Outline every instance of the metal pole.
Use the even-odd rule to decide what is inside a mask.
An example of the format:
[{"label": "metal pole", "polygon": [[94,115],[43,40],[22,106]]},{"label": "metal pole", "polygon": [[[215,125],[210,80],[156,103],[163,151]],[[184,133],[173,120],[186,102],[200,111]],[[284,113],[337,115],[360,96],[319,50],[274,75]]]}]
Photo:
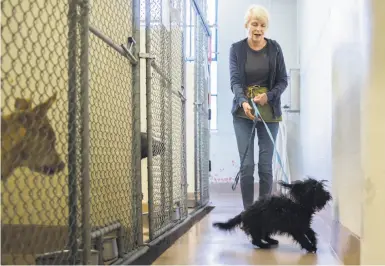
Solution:
[{"label": "metal pole", "polygon": [[91,239],[94,239],[110,233],[111,232],[116,231],[121,228],[122,228],[122,226],[118,221],[107,226],[100,228],[96,230],[92,231],[91,236],[90,234]]},{"label": "metal pole", "polygon": [[[161,113],[160,126],[160,131],[163,132],[163,138],[165,150],[164,154],[160,160],[160,194],[161,213],[164,217],[164,221],[168,222],[168,215],[166,215],[167,211],[166,194],[166,177],[167,179],[166,172],[167,168],[166,167],[166,160],[169,161],[167,155],[169,151],[169,147],[167,145],[167,136],[166,129],[167,131],[166,118],[166,111],[165,104],[170,99],[166,99],[166,94],[165,90],[170,86],[162,79],[160,86],[161,86],[160,96],[161,102],[160,115]],[[160,34],[162,42],[160,43],[161,56],[160,60],[162,68],[160,73],[164,72],[164,68],[166,68],[168,73],[169,69],[166,67],[168,63],[169,58],[166,58],[166,52],[167,54],[166,45],[166,33],[167,29],[166,26],[161,26],[161,32]],[[162,22],[162,1],[161,1],[160,19]],[[172,119],[171,117],[167,117],[167,119]]]},{"label": "metal pole", "polygon": [[183,20],[182,29],[182,56],[181,60],[182,64],[182,92],[183,96],[182,103],[182,123],[183,127],[182,138],[183,152],[182,156],[183,172],[182,171],[183,178],[182,183],[183,181],[183,188],[182,193],[184,193],[184,216],[187,216],[188,210],[187,211],[188,203],[188,193],[187,170],[186,141],[187,143],[186,134],[186,64],[185,60],[186,52],[185,45],[186,39],[186,35],[185,31],[186,27],[186,0],[182,0],[183,5],[182,6],[182,16]]},{"label": "metal pole", "polygon": [[[209,117],[209,104],[208,97],[210,97],[209,92],[210,81],[210,76],[208,80],[205,77],[206,83],[203,98],[203,99],[205,103],[205,109],[206,116],[204,121],[205,127],[204,126],[205,142],[205,148],[204,146],[205,154],[205,179],[205,203],[206,205],[209,200],[209,170],[210,148],[210,135],[209,128],[210,124]],[[210,37],[206,35],[205,38],[205,48],[206,46],[205,52],[206,62],[204,66],[207,70],[209,62],[207,56],[208,58],[208,38],[211,38]]]},{"label": "metal pole", "polygon": [[133,176],[136,182],[135,203],[136,201],[136,215],[131,218],[137,217],[137,234],[136,238],[138,247],[143,244],[143,239],[142,212],[142,192],[141,161],[141,157],[140,153],[141,149],[140,122],[141,101],[140,100],[140,60],[139,56],[140,48],[140,0],[133,0],[132,15],[133,37],[137,44],[132,48],[134,49],[133,53],[136,58],[138,58],[138,64],[132,66],[132,82],[133,104],[133,143],[134,147],[132,150],[132,165],[134,173]]},{"label": "metal pole", "polygon": [[[198,181],[200,181],[200,167],[199,140],[200,142],[199,133],[199,111],[200,105],[199,101],[200,99],[198,90],[199,88],[199,80],[200,76],[199,61],[200,57],[199,56],[199,28],[197,19],[196,18],[195,30],[195,53],[194,58],[195,56],[194,64],[195,72],[194,95],[194,133],[194,143],[195,149],[194,153],[195,169],[195,177],[194,192],[196,204],[198,204],[198,185],[199,187]],[[198,16],[195,14],[196,17]]]},{"label": "metal pole", "polygon": [[90,185],[89,162],[89,138],[90,140],[89,131],[89,57],[88,59],[89,51],[89,4],[88,0],[82,0],[81,7],[81,14],[80,18],[81,32],[80,39],[81,43],[80,66],[81,70],[80,74],[81,94],[81,123],[82,127],[81,136],[81,155],[82,161],[81,173],[82,180],[81,184],[82,194],[82,227],[83,249],[83,264],[86,265],[90,263],[91,253],[91,236],[90,213]]},{"label": "metal pole", "polygon": [[[148,206],[149,214],[148,212],[149,226],[149,236],[150,240],[154,240],[153,215],[154,210],[153,205],[153,154],[152,131],[152,118],[151,95],[151,82],[152,78],[151,63],[151,58],[147,56],[146,67],[146,100],[147,122],[147,132],[148,152],[148,156],[147,160],[148,164],[147,166],[148,170]],[[146,36],[146,53],[151,54],[151,0],[146,0],[145,8],[146,10],[145,14]]]},{"label": "metal pole", "polygon": [[69,0],[68,21],[68,173],[68,189],[69,193],[68,204],[69,213],[68,222],[69,230],[68,234],[69,256],[69,264],[73,265],[77,263],[78,241],[77,243],[77,194],[76,147],[76,113],[77,105],[76,107],[77,90],[76,86],[77,82],[77,29],[77,11],[78,0]]},{"label": "metal pole", "polygon": [[[173,75],[172,68],[173,68],[172,61],[172,47],[173,37],[172,32],[174,31],[173,26],[173,22],[171,12],[169,12],[169,19],[170,25],[168,35],[169,33],[169,40],[168,47],[165,47],[169,60],[166,58],[168,65],[168,72],[170,76],[171,83],[169,83],[167,87],[169,88],[168,93],[169,106],[168,110],[170,119],[168,120],[170,131],[168,138],[169,143],[168,147],[169,153],[168,153],[171,159],[165,160],[168,164],[169,168],[170,187],[169,188],[170,197],[169,206],[169,212],[170,220],[172,220],[172,216],[174,211],[174,201],[173,186],[174,182],[173,173],[173,159],[172,157],[173,155],[172,149],[173,121],[172,111],[173,107],[172,105],[173,101],[173,97],[172,93],[174,85],[172,75]],[[170,5],[168,10],[170,11],[173,7],[171,1],[169,1]]]},{"label": "metal pole", "polygon": [[202,24],[202,25],[208,36],[211,36],[211,31],[209,26],[207,22],[205,17],[204,16],[201,8],[197,2],[196,0],[191,0],[192,4],[193,8],[194,6],[195,11],[197,14],[197,18],[196,22],[198,25],[198,19],[199,17]]},{"label": "metal pole", "polygon": [[91,33],[92,33],[99,38],[108,45],[123,56],[128,58],[133,65],[138,63],[138,59],[127,49],[122,45],[120,46],[116,44],[115,44],[113,40],[106,36],[99,30],[95,27],[91,25],[89,25],[89,29]]}]

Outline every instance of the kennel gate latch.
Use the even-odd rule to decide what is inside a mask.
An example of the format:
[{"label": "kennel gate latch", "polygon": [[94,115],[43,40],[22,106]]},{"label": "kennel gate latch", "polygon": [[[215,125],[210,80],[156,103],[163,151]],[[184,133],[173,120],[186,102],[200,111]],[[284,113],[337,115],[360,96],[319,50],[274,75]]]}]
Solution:
[{"label": "kennel gate latch", "polygon": [[138,63],[138,59],[134,56],[133,49],[133,48],[136,44],[136,43],[135,39],[131,36],[127,38],[127,48],[126,46],[122,44],[121,47],[124,51],[131,62],[132,64],[136,65]]}]

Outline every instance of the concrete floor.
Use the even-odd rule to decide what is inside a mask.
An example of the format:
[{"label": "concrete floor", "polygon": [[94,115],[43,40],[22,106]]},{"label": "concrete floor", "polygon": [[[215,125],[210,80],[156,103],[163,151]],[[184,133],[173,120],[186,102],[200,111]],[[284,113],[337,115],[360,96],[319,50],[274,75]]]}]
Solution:
[{"label": "concrete floor", "polygon": [[293,243],[290,238],[284,237],[275,237],[280,241],[280,245],[276,248],[269,250],[262,250],[255,247],[252,244],[240,230],[230,233],[221,232],[212,227],[213,221],[222,221],[234,216],[241,211],[241,198],[239,193],[235,192],[231,193],[215,193],[211,195],[211,205],[216,206],[209,214],[196,224],[184,235],[180,238],[153,263],[156,265],[206,264],[251,264],[249,265],[267,264],[274,265],[279,264],[292,265],[297,264],[301,265],[305,264],[310,265],[343,265],[336,257],[329,245],[326,239],[330,237],[330,231],[321,218],[316,217],[312,228],[319,234],[319,245],[317,254],[307,254],[306,251],[300,249],[299,245]]}]

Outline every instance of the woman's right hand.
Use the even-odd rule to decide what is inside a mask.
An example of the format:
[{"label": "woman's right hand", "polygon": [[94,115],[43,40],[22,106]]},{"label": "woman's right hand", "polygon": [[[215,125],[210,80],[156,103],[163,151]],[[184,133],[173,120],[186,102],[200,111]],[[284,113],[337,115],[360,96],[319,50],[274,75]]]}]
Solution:
[{"label": "woman's right hand", "polygon": [[242,106],[245,113],[247,117],[254,121],[255,117],[251,112],[252,110],[252,108],[249,103],[245,101],[245,102],[242,103]]}]

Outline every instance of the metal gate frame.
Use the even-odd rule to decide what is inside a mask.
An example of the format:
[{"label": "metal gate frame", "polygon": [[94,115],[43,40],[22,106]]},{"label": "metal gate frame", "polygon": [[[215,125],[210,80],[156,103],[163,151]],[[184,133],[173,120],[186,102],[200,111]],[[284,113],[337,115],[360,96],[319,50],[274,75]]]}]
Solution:
[{"label": "metal gate frame", "polygon": [[[173,40],[171,31],[173,26],[178,27],[182,32],[179,38],[180,45],[184,44],[184,38],[183,27],[180,23],[172,24],[171,12],[165,15],[170,16],[170,26],[169,30],[162,22],[163,16],[163,6],[161,0],[145,0],[145,20],[146,52],[140,56],[146,59],[146,92],[147,110],[148,172],[149,241],[152,241],[177,224],[187,217],[187,191],[185,133],[185,105],[184,84],[185,80],[184,61],[184,48],[180,47],[182,53],[180,60],[182,71],[181,78],[179,86],[175,86],[173,79],[170,73],[173,67],[171,60]],[[172,104],[175,97],[180,98],[181,110],[180,124],[182,128],[182,135],[176,139],[173,139],[172,131],[173,127],[173,111]],[[180,157],[182,164],[180,181],[174,180],[172,159],[174,155],[172,149],[173,142],[181,142]],[[158,126],[162,128],[162,132],[160,141],[163,142],[165,147],[164,154],[153,156],[154,148],[153,144],[155,131],[154,126],[156,119],[153,115],[157,115],[161,120]],[[179,200],[174,198],[174,188],[180,192],[182,197]],[[184,18],[184,0],[179,0],[182,6],[179,11]],[[159,94],[162,102],[157,104],[156,94]],[[176,2],[168,1],[170,10]],[[156,197],[161,197],[160,201],[156,202]],[[175,206],[175,200],[178,200],[178,206]],[[159,178],[158,182],[153,181],[157,177]],[[157,106],[160,110],[156,110]]]},{"label": "metal gate frame", "polygon": [[[180,0],[183,23],[179,22],[180,35],[181,55],[180,61],[181,75],[175,85],[170,77],[171,63],[169,59],[172,52],[172,38],[167,37],[167,31],[161,30],[162,40],[169,39],[169,42],[162,41],[161,49],[166,55],[159,59],[152,56],[152,37],[154,20],[151,16],[151,6],[158,1],[162,10],[162,0],[132,0],[132,17],[127,16],[128,23],[132,25],[132,32],[127,32],[127,43],[119,44],[90,22],[91,7],[90,0],[68,0],[68,95],[68,187],[69,191],[68,202],[68,242],[65,254],[56,254],[54,259],[51,254],[43,254],[37,259],[36,264],[51,264],[55,260],[60,260],[66,264],[92,264],[94,248],[99,252],[99,264],[103,264],[101,253],[103,252],[102,238],[113,231],[117,231],[117,239],[119,258],[125,258],[144,246],[143,235],[142,209],[141,142],[140,117],[141,106],[140,95],[140,58],[146,58],[147,102],[148,171],[150,242],[188,217],[187,202],[186,139],[186,117],[185,40],[184,24],[186,0]],[[90,149],[90,134],[93,130],[90,126],[90,91],[90,36],[97,38],[124,58],[131,67],[132,75],[131,93],[133,107],[132,126],[131,169],[127,175],[135,191],[130,197],[134,202],[135,208],[130,210],[133,227],[129,244],[125,245],[124,241],[122,221],[115,221],[100,228],[93,228],[91,216],[91,201],[92,193],[90,175]],[[161,209],[167,222],[161,221],[158,226],[154,226],[156,216],[153,196],[154,182],[154,172],[152,116],[154,103],[151,98],[154,94],[154,75],[158,75],[159,81],[164,88],[163,97],[170,108],[173,98],[181,100],[177,104],[181,117],[176,119],[181,129],[181,136],[176,138],[169,134],[162,139],[166,142],[165,155],[161,164],[160,185]],[[196,136],[202,144],[196,154],[199,158],[200,171],[199,178],[201,185],[208,181],[208,163],[204,141],[208,141],[206,133],[200,131]],[[146,54],[139,53],[140,41],[140,1],[146,1]],[[171,132],[173,127],[173,122],[171,118],[176,110],[162,106],[162,126]],[[180,156],[181,164],[180,169],[181,175],[180,182],[173,184],[173,166],[169,159],[173,156]],[[197,127],[208,123],[207,111],[195,121]],[[207,110],[207,85],[200,85],[204,90],[203,94],[204,110]],[[180,149],[174,154],[172,150],[173,141],[180,141]],[[180,198],[176,199],[172,196],[174,188],[180,190]],[[199,67],[200,78],[204,75],[204,68]],[[177,199],[182,206],[173,207]],[[208,194],[203,194],[203,197],[208,199]],[[172,185],[167,187],[166,180]],[[203,49],[207,51],[207,43]],[[205,191],[203,186],[199,191]],[[167,200],[167,192],[170,196]]]},{"label": "metal gate frame", "polygon": [[208,100],[210,88],[209,89],[210,84],[209,80],[210,78],[208,69],[209,65],[208,58],[209,47],[208,47],[211,36],[211,32],[207,23],[206,14],[203,13],[201,8],[205,9],[208,0],[191,0],[195,11],[196,20],[195,27],[195,69],[194,100],[195,112],[194,116],[195,130],[194,134],[195,136],[195,199],[198,208],[206,205],[209,201],[209,150],[210,146],[209,107],[209,100]]},{"label": "metal gate frame", "polygon": [[[96,241],[99,254],[99,264],[103,264],[101,253],[102,251],[101,240],[104,235],[116,230],[118,234],[118,241],[119,257],[123,258],[125,254],[129,253],[143,244],[142,223],[141,169],[140,149],[141,145],[140,128],[140,84],[139,61],[136,56],[136,46],[140,47],[140,0],[132,0],[132,35],[127,37],[127,43],[119,45],[89,23],[90,0],[69,0],[68,20],[69,24],[69,87],[68,91],[69,97],[69,119],[69,163],[71,171],[69,173],[69,205],[70,211],[69,224],[71,228],[69,237],[70,251],[68,261],[73,265],[80,260],[84,264],[91,264],[92,241]],[[89,120],[89,36],[90,32],[96,36],[121,55],[128,59],[127,63],[131,64],[132,76],[132,95],[133,103],[132,136],[133,145],[131,150],[132,156],[132,170],[130,174],[136,187],[134,197],[136,209],[131,214],[134,224],[134,247],[124,247],[122,240],[122,229],[119,222],[96,230],[91,231],[90,206],[91,191],[90,186],[89,159],[90,155]],[[76,125],[77,94],[80,93],[81,139],[81,168],[79,173],[75,166],[77,158],[76,145],[77,132]],[[82,234],[80,239],[75,230],[78,226],[77,217],[77,175],[81,180],[81,202],[82,207],[81,214]],[[80,26],[80,58],[77,58],[77,22]],[[76,88],[77,72],[76,64],[80,64],[80,89]],[[80,15],[77,14],[77,7],[80,7]],[[79,259],[79,251],[83,251]]]}]

